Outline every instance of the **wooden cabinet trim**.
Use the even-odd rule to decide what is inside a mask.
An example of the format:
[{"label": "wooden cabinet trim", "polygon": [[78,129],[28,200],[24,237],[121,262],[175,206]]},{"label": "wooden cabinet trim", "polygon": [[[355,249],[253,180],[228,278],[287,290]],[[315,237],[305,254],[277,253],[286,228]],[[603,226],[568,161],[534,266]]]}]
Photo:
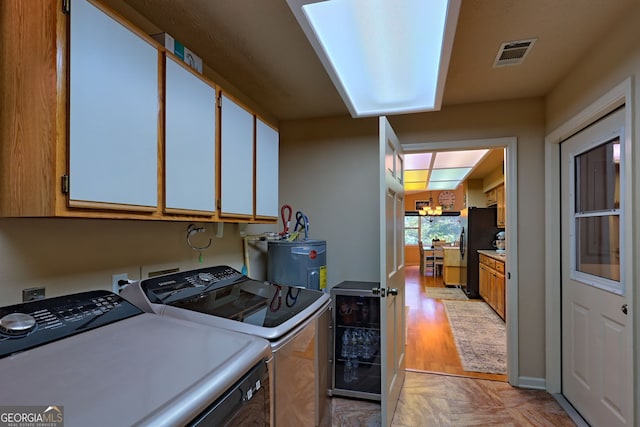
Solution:
[{"label": "wooden cabinet trim", "polygon": [[[37,66],[19,61],[6,61],[0,65],[0,90],[6,110],[0,119],[0,139],[4,142],[0,148],[0,217],[52,217],[156,220],[218,222],[223,220],[217,215],[190,211],[163,212],[164,184],[163,152],[160,148],[164,141],[159,131],[158,146],[158,208],[94,202],[72,201],[62,190],[61,177],[69,174],[69,109],[69,15],[62,12],[62,0],[46,2],[7,0],[0,2],[0,47],[6,57],[21,57],[25,46],[29,47],[30,57],[39,59]],[[97,0],[87,1],[159,50],[159,57],[170,54],[162,45],[140,30],[125,18]],[[234,217],[224,219],[228,222],[276,222],[278,217],[256,216]],[[158,129],[163,128],[163,93],[159,79]],[[187,68],[199,78],[218,88],[205,77]],[[216,151],[219,146],[218,128],[216,134]],[[38,122],[38,126],[24,125]],[[14,19],[17,15],[26,19]],[[37,81],[38,86],[30,82]]]}]

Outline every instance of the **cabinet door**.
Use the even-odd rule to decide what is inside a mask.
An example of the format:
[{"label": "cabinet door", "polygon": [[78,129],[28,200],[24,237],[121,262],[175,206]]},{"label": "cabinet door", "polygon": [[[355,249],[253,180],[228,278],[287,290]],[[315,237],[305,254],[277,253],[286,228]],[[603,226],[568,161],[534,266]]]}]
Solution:
[{"label": "cabinet door", "polygon": [[265,123],[261,120],[257,118],[256,126],[256,216],[278,217],[278,202],[279,139],[278,132]]},{"label": "cabinet door", "polygon": [[505,202],[505,189],[504,185],[500,185],[496,190],[497,202],[497,227],[501,228],[505,228],[506,207]]},{"label": "cabinet door", "polygon": [[166,60],[165,119],[165,206],[167,210],[177,210],[200,211],[211,213],[215,212],[215,138],[216,94],[215,89],[168,56]]},{"label": "cabinet door", "polygon": [[484,299],[489,303],[489,290],[491,278],[491,272],[486,265],[480,263],[479,268],[479,290],[480,296]]},{"label": "cabinet door", "polygon": [[126,209],[156,210],[158,191],[157,183],[158,167],[158,53],[155,47],[84,0],[73,0],[71,4],[70,45],[70,103],[69,134],[70,206],[92,206],[93,202],[130,206]]},{"label": "cabinet door", "polygon": [[253,215],[254,173],[254,118],[252,114],[241,106],[223,94],[221,98],[221,210],[221,215]]},{"label": "cabinet door", "polygon": [[496,272],[493,277],[494,283],[495,295],[494,293],[495,306],[494,308],[501,318],[504,319],[505,317],[505,277],[502,273]]}]

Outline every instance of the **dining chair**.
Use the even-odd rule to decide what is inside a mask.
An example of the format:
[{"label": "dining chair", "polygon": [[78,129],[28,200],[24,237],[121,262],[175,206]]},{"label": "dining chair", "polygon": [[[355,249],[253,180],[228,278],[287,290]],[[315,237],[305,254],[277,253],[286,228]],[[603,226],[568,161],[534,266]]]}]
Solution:
[{"label": "dining chair", "polygon": [[441,275],[442,273],[444,262],[443,263],[444,257],[444,251],[443,247],[446,245],[446,241],[439,240],[432,242],[433,248],[432,267],[433,275],[436,276]]}]

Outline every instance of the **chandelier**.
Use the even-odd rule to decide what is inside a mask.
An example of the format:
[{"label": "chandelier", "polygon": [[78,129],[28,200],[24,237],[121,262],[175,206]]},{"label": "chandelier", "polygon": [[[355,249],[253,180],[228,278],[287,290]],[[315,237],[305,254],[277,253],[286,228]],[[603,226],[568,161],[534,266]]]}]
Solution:
[{"label": "chandelier", "polygon": [[418,211],[421,216],[435,216],[442,215],[443,209],[442,211],[442,206],[438,205],[434,209],[429,206],[430,207],[424,207]]}]

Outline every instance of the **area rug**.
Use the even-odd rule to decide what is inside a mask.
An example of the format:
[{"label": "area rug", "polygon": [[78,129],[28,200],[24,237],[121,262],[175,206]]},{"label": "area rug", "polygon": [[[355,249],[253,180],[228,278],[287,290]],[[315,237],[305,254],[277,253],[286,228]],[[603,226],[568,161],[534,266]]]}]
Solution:
[{"label": "area rug", "polygon": [[453,334],[455,342],[464,370],[476,372],[506,374],[506,329],[505,324],[499,317],[486,303],[479,301],[460,301],[444,300],[443,302]]},{"label": "area rug", "polygon": [[468,300],[466,294],[459,288],[449,288],[429,287],[425,287],[425,296],[429,298],[435,299],[446,300]]}]

